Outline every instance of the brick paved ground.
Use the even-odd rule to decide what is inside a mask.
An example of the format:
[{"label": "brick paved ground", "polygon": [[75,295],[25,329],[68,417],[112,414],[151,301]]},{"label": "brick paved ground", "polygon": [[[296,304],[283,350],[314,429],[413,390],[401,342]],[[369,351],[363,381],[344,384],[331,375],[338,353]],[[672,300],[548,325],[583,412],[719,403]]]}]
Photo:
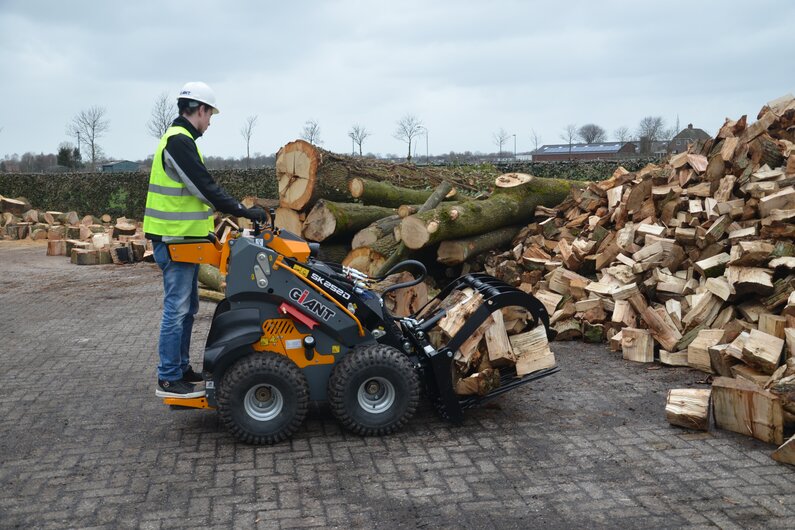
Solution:
[{"label": "brick paved ground", "polygon": [[[157,334],[160,308],[160,277],[153,265],[76,267],[61,258],[45,258],[43,248],[0,241],[0,527],[234,527],[497,528],[644,527],[794,528],[795,524],[795,470],[769,459],[773,447],[728,432],[692,433],[667,425],[663,412],[665,393],[671,387],[693,386],[703,375],[687,369],[658,369],[625,362],[604,347],[555,342],[561,373],[502,397],[498,407],[469,411],[465,425],[455,428],[441,421],[425,406],[404,431],[386,438],[362,438],[345,433],[322,409],[316,409],[293,441],[268,448],[239,445],[221,428],[214,413],[205,411],[171,411],[154,397]],[[203,302],[195,332],[194,359],[199,362],[212,307]]]}]

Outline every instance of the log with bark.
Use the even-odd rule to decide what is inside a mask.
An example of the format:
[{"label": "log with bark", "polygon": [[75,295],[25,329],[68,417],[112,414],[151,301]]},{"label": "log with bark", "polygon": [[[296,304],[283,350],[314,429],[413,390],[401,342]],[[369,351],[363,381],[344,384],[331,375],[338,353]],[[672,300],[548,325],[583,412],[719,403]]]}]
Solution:
[{"label": "log with bark", "polygon": [[226,283],[225,276],[221,274],[220,270],[214,266],[206,264],[199,264],[199,272],[198,281],[214,291],[221,292],[225,292]]},{"label": "log with bark", "polygon": [[332,237],[348,234],[352,234],[366,227],[375,221],[396,214],[395,209],[376,206],[371,206],[354,203],[339,203],[322,199],[312,208],[303,224],[303,236],[309,240],[321,242]]},{"label": "log with bark", "polygon": [[511,225],[486,233],[463,239],[451,240],[442,241],[437,251],[438,261],[446,265],[455,265],[460,264],[486,251],[505,246],[510,243],[518,233],[521,227],[517,225]]},{"label": "log with bark", "polygon": [[[433,192],[418,210],[418,214],[422,214],[430,211],[437,207],[452,189],[452,185],[447,181],[442,181],[437,186]],[[383,275],[392,267],[405,257],[407,253],[407,247],[401,236],[401,240],[398,244],[396,249],[390,256],[386,257],[384,262],[378,269],[377,275]],[[388,235],[384,244],[390,244]],[[396,229],[402,226],[403,219]]]},{"label": "log with bark", "polygon": [[409,249],[419,249],[445,240],[462,238],[485,233],[510,225],[528,221],[533,217],[536,206],[553,206],[564,200],[572,188],[580,187],[584,184],[560,179],[548,179],[513,173],[497,177],[495,192],[487,199],[480,201],[470,201],[452,206],[441,205],[432,210],[411,215],[402,220],[400,227],[402,241]]},{"label": "log with bark", "polygon": [[[459,175],[459,170],[442,167],[426,167],[409,164],[398,164],[377,160],[335,154],[312,145],[302,140],[297,140],[287,144],[280,149],[276,158],[276,174],[278,181],[280,206],[300,211],[310,208],[321,198],[337,202],[354,200],[347,185],[350,179],[359,178],[392,183],[396,185],[414,188],[432,188],[443,180],[454,180],[457,187],[472,188]],[[487,171],[482,171],[486,178],[490,176]]]},{"label": "log with bark", "polygon": [[[366,204],[397,208],[403,205],[421,205],[430,197],[434,190],[419,190],[396,186],[388,182],[358,177],[354,177],[348,181],[348,188],[352,197]],[[456,189],[451,189],[444,198],[445,202],[456,198]]]}]

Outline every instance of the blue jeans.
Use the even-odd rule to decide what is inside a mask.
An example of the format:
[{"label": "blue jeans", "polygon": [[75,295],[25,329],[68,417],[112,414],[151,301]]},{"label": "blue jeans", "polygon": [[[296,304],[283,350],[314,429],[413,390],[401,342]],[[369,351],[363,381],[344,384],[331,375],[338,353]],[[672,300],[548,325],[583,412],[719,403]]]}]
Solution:
[{"label": "blue jeans", "polygon": [[199,265],[172,261],[168,253],[167,243],[153,242],[155,260],[163,273],[164,300],[159,342],[159,352],[158,379],[172,381],[180,380],[189,366],[189,357],[191,334],[195,315],[199,309],[198,286],[198,277]]}]

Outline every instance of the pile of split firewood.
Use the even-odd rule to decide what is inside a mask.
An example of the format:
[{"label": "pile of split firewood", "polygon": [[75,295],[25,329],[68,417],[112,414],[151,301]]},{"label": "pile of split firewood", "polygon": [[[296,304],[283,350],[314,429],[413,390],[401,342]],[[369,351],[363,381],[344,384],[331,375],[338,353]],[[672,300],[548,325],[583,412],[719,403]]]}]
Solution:
[{"label": "pile of split firewood", "polygon": [[[589,184],[585,190],[572,190],[571,196],[555,208],[537,208],[537,221],[522,229],[511,250],[491,256],[486,262],[487,271],[532,293],[546,305],[559,339],[609,340],[611,347],[633,362],[655,362],[655,351],[662,364],[693,367],[715,376],[711,392],[716,425],[780,445],[786,428],[795,425],[795,187],[795,98],[788,96],[765,105],[755,123],[727,120],[714,138],[666,161],[631,174],[619,168],[609,179]],[[674,423],[700,428],[708,427],[710,390],[671,390],[668,413]],[[778,458],[795,464],[795,442],[792,438],[776,453]]]}]

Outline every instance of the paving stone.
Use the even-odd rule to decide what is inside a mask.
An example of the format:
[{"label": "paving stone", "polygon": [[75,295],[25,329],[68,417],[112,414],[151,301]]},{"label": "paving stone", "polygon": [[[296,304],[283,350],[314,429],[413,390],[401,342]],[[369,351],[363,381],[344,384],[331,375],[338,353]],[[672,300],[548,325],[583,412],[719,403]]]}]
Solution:
[{"label": "paving stone", "polygon": [[[75,267],[61,257],[44,257],[44,247],[0,242],[0,364],[0,519],[2,528],[170,528],[174,527],[245,528],[529,528],[613,527],[696,528],[791,528],[795,526],[795,468],[775,463],[769,456],[774,447],[724,430],[696,433],[668,425],[663,414],[667,389],[695,386],[704,374],[682,367],[649,371],[600,345],[553,343],[562,372],[502,396],[492,407],[468,410],[465,423],[455,427],[440,420],[426,402],[403,431],[385,438],[363,438],[344,431],[324,406],[312,406],[306,423],[292,440],[274,446],[254,447],[235,443],[211,411],[169,411],[154,395],[157,339],[162,302],[160,273],[153,265]],[[196,369],[201,366],[202,346],[212,318],[213,304],[202,302],[195,326],[191,355]]]}]

